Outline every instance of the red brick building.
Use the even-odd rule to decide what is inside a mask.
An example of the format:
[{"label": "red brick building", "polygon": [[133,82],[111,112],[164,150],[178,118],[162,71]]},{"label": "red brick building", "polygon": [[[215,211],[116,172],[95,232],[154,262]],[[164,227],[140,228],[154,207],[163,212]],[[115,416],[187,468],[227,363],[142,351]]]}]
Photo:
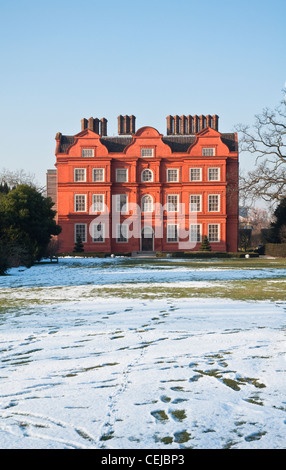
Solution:
[{"label": "red brick building", "polygon": [[238,216],[238,154],[237,135],[233,133],[223,134],[218,131],[218,116],[167,116],[167,135],[162,135],[154,128],[146,126],[135,131],[135,116],[118,116],[118,136],[107,136],[107,119],[81,119],[81,132],[73,136],[56,135],[56,171],[48,171],[48,189],[56,186],[57,221],[63,230],[59,237],[59,252],[72,252],[78,235],[82,238],[85,252],[116,253],[131,253],[135,251],[156,251],[165,252],[198,250],[203,236],[207,235],[213,251],[237,252]]}]

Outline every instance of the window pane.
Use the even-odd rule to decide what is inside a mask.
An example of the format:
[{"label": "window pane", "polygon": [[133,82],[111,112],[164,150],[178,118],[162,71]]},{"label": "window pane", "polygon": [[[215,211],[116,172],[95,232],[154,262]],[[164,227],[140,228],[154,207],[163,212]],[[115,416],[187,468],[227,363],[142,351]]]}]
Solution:
[{"label": "window pane", "polygon": [[121,225],[117,225],[117,242],[128,242],[128,227],[127,225],[119,224]]},{"label": "window pane", "polygon": [[103,242],[105,241],[104,228],[104,224],[100,223],[97,223],[93,224],[93,242]]},{"label": "window pane", "polygon": [[210,224],[208,227],[208,238],[210,242],[215,242],[219,241],[219,225],[217,224]]},{"label": "window pane", "polygon": [[167,181],[170,182],[177,182],[178,180],[178,169],[168,169],[167,172]]},{"label": "window pane", "polygon": [[178,210],[178,195],[167,195],[167,211],[170,212],[177,212]]},{"label": "window pane", "polygon": [[202,151],[202,155],[205,156],[214,156],[215,154],[215,148],[203,148]]},{"label": "window pane", "polygon": [[74,172],[74,181],[77,182],[81,182],[86,180],[86,169],[75,169]]},{"label": "window pane", "polygon": [[200,212],[201,210],[201,195],[190,195],[190,212]]},{"label": "window pane", "polygon": [[201,240],[201,225],[199,224],[191,224],[190,227],[190,241],[195,242],[200,242]]},{"label": "window pane", "polygon": [[176,224],[168,224],[167,227],[167,241],[170,242],[177,242],[178,238],[178,229]]},{"label": "window pane", "polygon": [[201,181],[201,168],[190,168],[190,181]]},{"label": "window pane", "polygon": [[86,242],[86,224],[75,224],[75,241],[77,241],[77,238],[80,237],[82,242]]},{"label": "window pane", "polygon": [[127,182],[127,169],[117,169],[116,172],[116,181],[119,182]]},{"label": "window pane", "polygon": [[94,149],[82,149],[82,157],[91,158],[89,157],[94,157]]},{"label": "window pane", "polygon": [[142,178],[141,178],[143,182],[152,181],[153,179],[153,174],[151,170],[150,169],[146,169],[144,170],[143,170],[142,174]]},{"label": "window pane", "polygon": [[93,171],[93,181],[96,182],[103,182],[104,180],[104,169],[102,168],[94,168]]},{"label": "window pane", "polygon": [[220,210],[219,207],[219,195],[209,195],[208,198],[208,211],[211,212],[218,212]]},{"label": "window pane", "polygon": [[146,195],[142,197],[142,212],[153,212],[153,199],[150,195]]},{"label": "window pane", "polygon": [[96,212],[102,212],[104,209],[104,195],[102,194],[93,194],[93,211]]},{"label": "window pane", "polygon": [[141,157],[153,157],[153,148],[142,148],[141,151]]},{"label": "window pane", "polygon": [[116,196],[116,211],[119,212],[127,212],[127,200],[128,202],[127,195],[125,194],[121,194]]},{"label": "window pane", "polygon": [[209,168],[208,171],[208,180],[211,181],[218,181],[220,178],[220,168]]},{"label": "window pane", "polygon": [[86,211],[86,195],[75,195],[75,211]]}]

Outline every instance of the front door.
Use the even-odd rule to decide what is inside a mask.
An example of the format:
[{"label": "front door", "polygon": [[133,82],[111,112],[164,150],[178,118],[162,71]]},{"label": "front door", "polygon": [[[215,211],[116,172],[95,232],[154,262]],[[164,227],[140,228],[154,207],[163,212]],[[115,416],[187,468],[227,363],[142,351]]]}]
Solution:
[{"label": "front door", "polygon": [[142,245],[141,247],[142,251],[153,251],[153,231],[151,227],[144,227],[142,231]]}]

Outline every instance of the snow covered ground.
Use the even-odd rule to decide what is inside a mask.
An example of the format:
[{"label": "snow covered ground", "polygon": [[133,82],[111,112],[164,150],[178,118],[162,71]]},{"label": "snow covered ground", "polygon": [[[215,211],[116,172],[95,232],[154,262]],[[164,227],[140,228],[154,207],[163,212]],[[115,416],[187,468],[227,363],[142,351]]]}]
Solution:
[{"label": "snow covered ground", "polygon": [[[215,298],[159,298],[145,299],[137,295],[137,285],[208,286],[214,283],[243,279],[286,279],[286,269],[225,269],[223,261],[221,267],[191,268],[181,262],[179,266],[171,260],[148,264],[125,265],[121,258],[107,259],[65,259],[58,263],[10,270],[9,275],[0,278],[0,448],[27,448],[58,449],[62,448],[155,449],[286,448],[285,344],[286,302],[246,302]],[[111,294],[114,285],[129,286],[131,294],[129,298]]]}]

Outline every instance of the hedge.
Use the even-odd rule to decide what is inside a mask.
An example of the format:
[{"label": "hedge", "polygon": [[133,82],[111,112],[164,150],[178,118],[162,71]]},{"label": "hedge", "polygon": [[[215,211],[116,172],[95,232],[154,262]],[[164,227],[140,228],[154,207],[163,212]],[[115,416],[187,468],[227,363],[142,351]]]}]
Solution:
[{"label": "hedge", "polygon": [[273,243],[269,243],[265,245],[265,255],[276,257],[286,257],[286,243],[277,244]]}]

